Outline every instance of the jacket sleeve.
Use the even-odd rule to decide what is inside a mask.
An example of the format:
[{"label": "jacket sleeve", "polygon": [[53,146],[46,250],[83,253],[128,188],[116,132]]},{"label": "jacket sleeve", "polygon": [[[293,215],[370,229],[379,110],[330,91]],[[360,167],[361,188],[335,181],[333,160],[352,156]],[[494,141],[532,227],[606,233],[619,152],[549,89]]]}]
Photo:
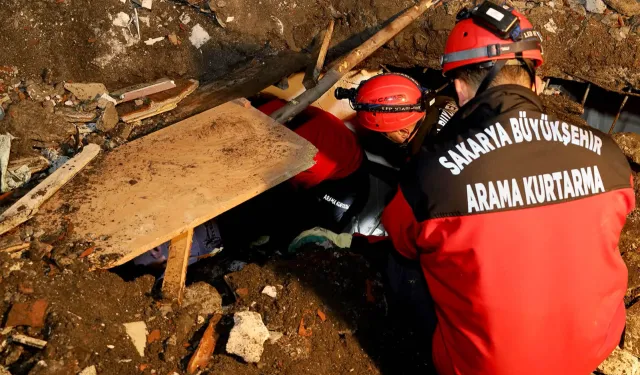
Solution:
[{"label": "jacket sleeve", "polygon": [[448,223],[448,219],[430,219],[422,221],[418,221],[410,204],[406,198],[401,186],[395,196],[389,204],[385,207],[382,217],[382,223],[389,236],[396,250],[405,257],[409,259],[417,259],[419,254],[432,252],[439,247],[443,239],[442,231],[446,229]]}]

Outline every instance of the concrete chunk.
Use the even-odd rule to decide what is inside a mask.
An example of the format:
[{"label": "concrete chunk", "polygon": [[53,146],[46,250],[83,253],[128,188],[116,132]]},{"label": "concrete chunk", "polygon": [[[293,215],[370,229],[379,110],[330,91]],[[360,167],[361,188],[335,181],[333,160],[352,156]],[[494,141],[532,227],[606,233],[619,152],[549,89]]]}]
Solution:
[{"label": "concrete chunk", "polygon": [[147,329],[145,321],[136,321],[138,322],[125,323],[123,324],[125,328],[127,334],[130,338],[134,346],[141,357],[144,357],[144,355],[147,339]]},{"label": "concrete chunk", "polygon": [[69,91],[76,96],[77,99],[82,100],[92,100],[104,94],[108,93],[108,91],[104,84],[98,83],[65,83],[64,88]]},{"label": "concrete chunk", "polygon": [[227,344],[226,349],[228,353],[237,355],[243,358],[246,362],[255,363],[259,362],[264,349],[263,345],[270,336],[269,332],[263,322],[260,313],[246,311],[244,312],[239,312],[234,315],[234,326],[231,331]]},{"label": "concrete chunk", "polygon": [[639,373],[640,365],[640,361],[631,354],[618,348],[616,348],[606,360],[598,367],[598,371],[605,375],[636,375]]}]

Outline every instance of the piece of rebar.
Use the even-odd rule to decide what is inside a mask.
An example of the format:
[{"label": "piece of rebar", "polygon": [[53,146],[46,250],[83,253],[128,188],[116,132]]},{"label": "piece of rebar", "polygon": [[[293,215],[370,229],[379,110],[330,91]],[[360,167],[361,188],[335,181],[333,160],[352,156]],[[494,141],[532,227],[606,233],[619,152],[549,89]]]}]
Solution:
[{"label": "piece of rebar", "polygon": [[388,25],[379,31],[361,45],[355,49],[337,63],[319,80],[317,85],[311,89],[307,90],[280,109],[274,112],[271,117],[281,123],[285,123],[301,112],[334,86],[341,78],[383,45],[393,38],[427,10],[440,3],[443,0],[421,0],[420,3],[412,7],[401,14]]},{"label": "piece of rebar", "polygon": [[613,130],[618,119],[628,99],[628,97],[626,94],[625,96],[620,107],[618,112],[609,130],[608,134],[612,134]]},{"label": "piece of rebar", "polygon": [[583,97],[581,104],[584,107],[585,104],[590,91],[591,85],[591,83],[589,83]]}]

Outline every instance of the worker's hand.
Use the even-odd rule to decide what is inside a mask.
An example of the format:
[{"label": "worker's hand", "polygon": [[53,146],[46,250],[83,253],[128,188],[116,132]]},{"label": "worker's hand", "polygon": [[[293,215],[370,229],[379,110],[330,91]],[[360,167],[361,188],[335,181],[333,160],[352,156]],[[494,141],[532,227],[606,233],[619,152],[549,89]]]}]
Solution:
[{"label": "worker's hand", "polygon": [[326,247],[350,248],[352,240],[352,235],[347,233],[337,234],[326,229],[318,227],[303,232],[292,241],[288,249],[289,253],[295,253],[304,245],[314,243]]}]

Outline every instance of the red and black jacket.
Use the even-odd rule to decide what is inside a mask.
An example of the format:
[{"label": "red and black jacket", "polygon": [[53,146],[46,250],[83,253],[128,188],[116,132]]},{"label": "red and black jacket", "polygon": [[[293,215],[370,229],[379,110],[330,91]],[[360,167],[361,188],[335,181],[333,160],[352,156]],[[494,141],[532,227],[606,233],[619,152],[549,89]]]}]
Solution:
[{"label": "red and black jacket", "polygon": [[547,374],[580,375],[589,374],[606,358],[619,341],[625,322],[624,296],[627,284],[627,270],[616,247],[627,215],[635,205],[629,164],[615,143],[606,135],[596,130],[577,127],[543,115],[540,99],[529,89],[514,85],[504,85],[489,89],[462,107],[442,131],[403,170],[398,192],[383,214],[383,223],[396,249],[407,258],[419,260],[436,307],[438,326],[433,338],[433,356],[439,375],[462,374]]}]

